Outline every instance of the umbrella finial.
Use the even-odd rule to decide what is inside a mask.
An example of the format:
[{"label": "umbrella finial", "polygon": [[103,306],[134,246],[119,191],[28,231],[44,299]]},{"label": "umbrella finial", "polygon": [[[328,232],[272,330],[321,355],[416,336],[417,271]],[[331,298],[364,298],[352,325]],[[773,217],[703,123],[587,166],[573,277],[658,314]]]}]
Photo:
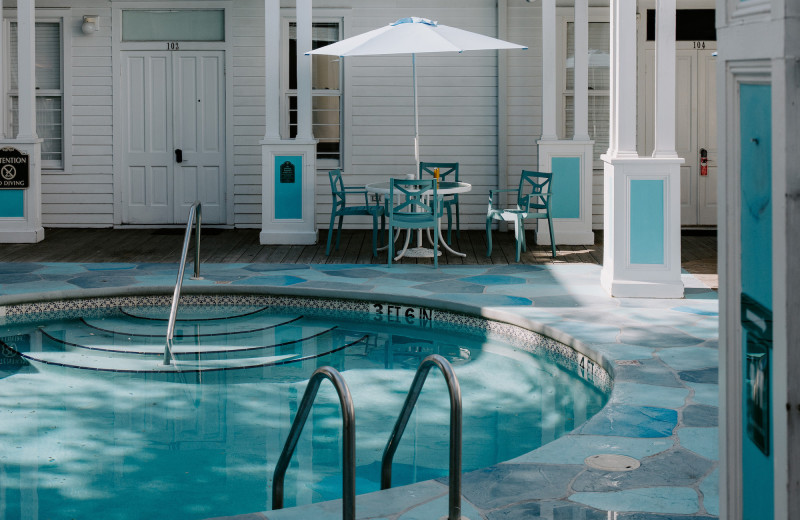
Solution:
[{"label": "umbrella finial", "polygon": [[437,21],[433,21],[429,19],[418,17],[407,17],[398,20],[390,25],[394,26],[406,23],[421,23],[435,27],[439,25]]}]

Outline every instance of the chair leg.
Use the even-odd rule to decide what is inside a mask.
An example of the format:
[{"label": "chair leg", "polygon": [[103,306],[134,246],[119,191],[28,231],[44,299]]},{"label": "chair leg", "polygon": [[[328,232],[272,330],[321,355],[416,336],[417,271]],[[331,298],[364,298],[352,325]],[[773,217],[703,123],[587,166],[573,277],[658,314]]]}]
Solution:
[{"label": "chair leg", "polygon": [[525,223],[524,219],[520,219],[520,234],[522,242],[522,251],[525,252],[527,251],[527,241],[526,234]]},{"label": "chair leg", "polygon": [[388,267],[391,268],[394,252],[394,242],[391,237],[391,236],[393,232],[393,227],[390,222],[389,229],[390,237],[388,243]]},{"label": "chair leg", "polygon": [[434,247],[433,251],[434,267],[435,269],[438,268],[438,250],[439,234],[438,230],[433,233],[434,237]]},{"label": "chair leg", "polygon": [[447,220],[448,224],[447,241],[448,245],[452,245],[451,237],[452,221],[452,212],[451,207],[449,204],[446,209],[447,209]]},{"label": "chair leg", "polygon": [[381,215],[381,231],[379,235],[378,246],[381,247],[384,245],[383,238],[386,232],[386,222],[385,215]]},{"label": "chair leg", "polygon": [[373,256],[377,257],[378,230],[378,225],[377,227],[378,221],[377,214],[373,214],[372,238],[372,242]]},{"label": "chair leg", "polygon": [[492,219],[487,217],[486,221],[486,225],[487,247],[487,252],[486,256],[490,258],[492,251],[492,233],[491,229],[492,225]]},{"label": "chair leg", "polygon": [[331,243],[334,227],[336,214],[332,212],[331,217],[328,234],[327,241],[326,252],[326,256],[330,256]]},{"label": "chair leg", "polygon": [[521,252],[522,244],[524,240],[524,236],[520,236],[521,226],[521,218],[517,217],[515,220],[515,227],[516,249],[516,262],[520,261]]},{"label": "chair leg", "polygon": [[552,257],[556,259],[556,250],[555,239],[552,222],[551,218],[548,213],[548,220],[549,228],[551,243]]},{"label": "chair leg", "polygon": [[335,250],[338,250],[340,245],[341,234],[343,221],[343,216],[340,215],[338,220],[337,235],[335,246]]},{"label": "chair leg", "polygon": [[460,213],[459,204],[457,203],[455,204],[456,222],[456,235],[460,240]]}]

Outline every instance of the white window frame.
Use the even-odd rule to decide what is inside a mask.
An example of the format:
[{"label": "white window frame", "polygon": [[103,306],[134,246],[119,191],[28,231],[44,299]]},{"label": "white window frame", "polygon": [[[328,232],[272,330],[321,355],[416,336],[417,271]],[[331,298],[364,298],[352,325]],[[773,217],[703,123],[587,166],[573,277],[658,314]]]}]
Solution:
[{"label": "white window frame", "polygon": [[[60,96],[62,100],[62,161],[43,160],[41,166],[44,171],[57,173],[66,173],[72,170],[72,125],[67,123],[72,121],[71,84],[71,67],[66,65],[67,57],[71,55],[71,27],[65,22],[71,19],[71,10],[35,9],[35,23],[58,23],[60,28],[61,56],[61,88],[57,90],[36,91],[36,96],[49,97]],[[12,50],[10,46],[11,22],[17,22],[17,9],[12,9],[4,10],[2,52],[4,52],[3,89],[3,98],[0,104],[0,109],[4,110],[6,115],[5,130],[7,136],[12,138],[17,137],[11,135],[12,124],[11,109],[11,98],[18,95],[18,91],[12,91],[10,87],[10,59]]]},{"label": "white window frame", "polygon": [[[566,98],[574,95],[574,90],[567,90],[566,85],[567,69],[566,65],[567,55],[567,23],[574,23],[574,8],[557,8],[557,58],[558,68],[556,88],[558,93],[557,100],[557,126],[559,134],[563,139],[572,139],[572,136],[566,136]],[[598,8],[589,8],[588,23],[610,23],[608,9]],[[610,98],[610,90],[601,91],[591,90],[589,96],[603,97]],[[593,161],[593,168],[603,168],[599,154],[594,154]]]},{"label": "white window frame", "polygon": [[[290,134],[289,101],[290,96],[297,95],[297,89],[289,89],[289,63],[288,59],[289,33],[290,23],[297,23],[296,16],[294,9],[282,9],[281,26],[281,34],[280,79],[281,87],[280,110],[280,131],[283,139],[289,139]],[[312,96],[330,96],[338,94],[340,111],[339,118],[339,161],[317,157],[317,170],[327,170],[339,168],[346,170],[345,163],[345,76],[345,67],[340,67],[339,90],[312,90]],[[328,12],[321,16],[314,16],[311,23],[338,23],[340,40],[345,38],[345,22],[344,15],[333,12]]]}]

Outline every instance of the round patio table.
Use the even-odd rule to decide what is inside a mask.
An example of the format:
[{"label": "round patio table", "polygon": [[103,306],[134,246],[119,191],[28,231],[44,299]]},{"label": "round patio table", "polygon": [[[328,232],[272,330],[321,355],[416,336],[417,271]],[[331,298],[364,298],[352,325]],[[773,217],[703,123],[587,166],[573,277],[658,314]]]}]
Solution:
[{"label": "round patio table", "polygon": [[[418,236],[417,247],[408,249],[410,233],[406,234],[406,239],[402,250],[395,258],[396,261],[404,256],[422,258],[433,258],[433,248],[422,247],[422,230],[420,230]],[[446,195],[470,192],[472,188],[471,184],[463,182],[453,182],[441,181],[437,188],[437,196],[442,197]],[[367,184],[364,188],[369,192],[384,196],[388,196],[390,192],[390,181],[386,181]],[[458,256],[465,257],[466,254],[456,251],[449,246],[442,236],[441,225],[441,215],[438,220],[437,232],[439,236],[440,245],[449,252]],[[428,238],[432,245],[433,241],[428,232]]]}]

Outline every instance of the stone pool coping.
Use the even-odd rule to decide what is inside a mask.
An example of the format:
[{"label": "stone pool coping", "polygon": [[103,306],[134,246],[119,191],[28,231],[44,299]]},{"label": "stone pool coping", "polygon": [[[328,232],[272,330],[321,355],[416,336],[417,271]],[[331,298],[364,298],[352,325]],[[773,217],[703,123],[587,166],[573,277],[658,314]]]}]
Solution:
[{"label": "stone pool coping", "polygon": [[[204,281],[185,281],[184,293],[264,293],[375,301],[412,306],[432,306],[525,327],[562,342],[601,364],[616,381],[607,407],[574,431],[521,457],[463,475],[462,514],[470,519],[573,518],[606,518],[606,511],[617,511],[617,519],[714,518],[718,513],[717,343],[717,295],[688,273],[682,276],[688,295],[683,300],[613,299],[600,289],[600,267],[588,264],[491,266],[410,266],[217,264],[203,266]],[[0,282],[0,316],[4,306],[28,301],[109,296],[113,294],[172,294],[176,265],[130,264],[41,264],[30,264],[34,276],[11,283]],[[447,481],[439,479],[357,497],[358,518],[409,520],[439,518],[447,513]],[[340,500],[278,511],[255,512],[235,517],[241,519],[339,518]],[[582,460],[596,453],[626,454],[641,461],[640,469],[630,472],[609,472],[588,468]],[[0,264],[0,274],[7,268],[21,264]]]}]

